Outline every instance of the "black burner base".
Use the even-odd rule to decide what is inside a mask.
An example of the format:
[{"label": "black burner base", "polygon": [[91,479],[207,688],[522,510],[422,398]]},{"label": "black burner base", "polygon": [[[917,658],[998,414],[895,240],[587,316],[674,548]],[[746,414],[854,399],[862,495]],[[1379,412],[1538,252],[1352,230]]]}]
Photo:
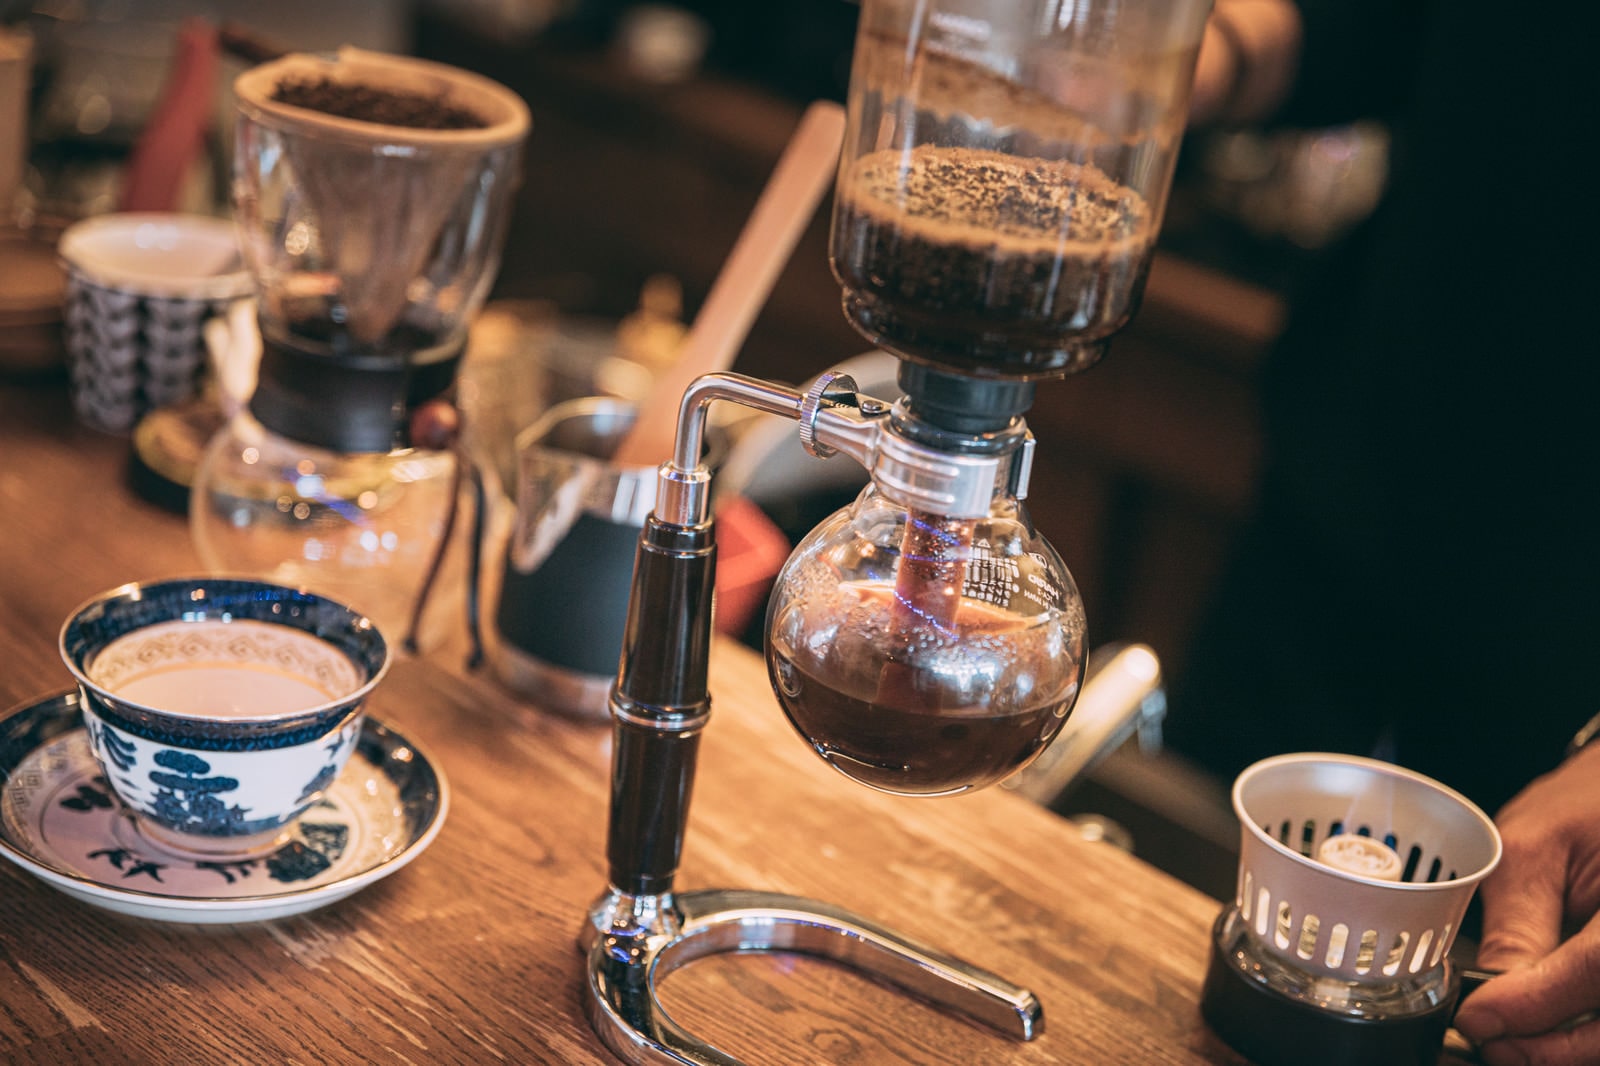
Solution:
[{"label": "black burner base", "polygon": [[1211,952],[1201,1000],[1201,1013],[1210,1026],[1228,1045],[1260,1066],[1435,1066],[1457,1002],[1458,977],[1450,975],[1451,992],[1440,1005],[1412,1015],[1381,1019],[1343,1015],[1294,1000],[1259,982],[1231,962],[1220,943],[1226,910],[1213,929]]}]

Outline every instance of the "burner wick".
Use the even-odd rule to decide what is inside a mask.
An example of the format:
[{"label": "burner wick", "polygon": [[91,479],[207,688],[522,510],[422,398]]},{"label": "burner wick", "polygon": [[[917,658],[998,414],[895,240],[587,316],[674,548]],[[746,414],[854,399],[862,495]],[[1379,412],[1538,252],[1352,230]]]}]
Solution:
[{"label": "burner wick", "polygon": [[1397,853],[1383,842],[1371,837],[1352,834],[1340,834],[1326,838],[1318,849],[1317,858],[1324,864],[1344,872],[1373,879],[1398,882],[1401,878],[1402,863]]}]

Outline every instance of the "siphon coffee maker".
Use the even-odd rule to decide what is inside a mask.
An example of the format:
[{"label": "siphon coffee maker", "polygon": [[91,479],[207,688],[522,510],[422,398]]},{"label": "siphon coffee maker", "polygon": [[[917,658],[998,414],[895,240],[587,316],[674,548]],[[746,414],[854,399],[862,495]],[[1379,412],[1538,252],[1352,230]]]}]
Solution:
[{"label": "siphon coffee maker", "polygon": [[655,983],[680,966],[711,953],[752,950],[807,952],[848,965],[1022,1041],[1042,1032],[1043,1008],[1028,990],[824,902],[759,891],[674,891],[700,737],[711,716],[707,685],[715,559],[709,472],[700,462],[709,404],[726,400],[793,419],[812,456],[848,455],[871,474],[862,496],[804,537],[778,576],[766,618],[769,679],[792,726],[832,768],[874,789],[917,797],[959,794],[997,781],[1029,763],[1062,728],[1081,687],[1087,648],[1082,603],[1066,566],[1032,526],[1023,507],[1035,446],[1024,420],[1038,382],[1090,367],[1137,308],[1179,146],[1207,0],[980,2],[976,0],[863,0],[855,46],[844,149],[837,174],[830,254],[847,317],[864,337],[899,358],[903,398],[892,404],[859,393],[849,377],[826,373],[804,390],[726,372],[699,377],[682,396],[673,455],[658,468],[656,503],[640,535],[621,659],[610,697],[614,743],[607,851],[609,884],[584,927],[591,1022],[608,1047],[630,1062],[725,1063],[735,1061],[678,1026],[657,1001]]},{"label": "siphon coffee maker", "polygon": [[517,94],[479,75],[437,63],[347,48],[331,55],[293,54],[253,67],[238,78],[233,210],[247,267],[255,275],[261,348],[257,385],[246,410],[233,417],[209,444],[197,473],[190,509],[191,529],[201,561],[213,571],[254,574],[317,589],[356,605],[397,637],[411,623],[454,517],[464,464],[451,450],[455,411],[448,401],[470,324],[495,278],[530,116]]}]

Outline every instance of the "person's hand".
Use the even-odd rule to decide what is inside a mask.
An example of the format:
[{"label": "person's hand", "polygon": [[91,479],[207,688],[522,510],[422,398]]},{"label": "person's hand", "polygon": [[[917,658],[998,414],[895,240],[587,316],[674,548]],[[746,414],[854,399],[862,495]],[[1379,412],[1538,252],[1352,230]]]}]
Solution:
[{"label": "person's hand", "polygon": [[[1600,1063],[1600,1019],[1584,1016],[1600,1008],[1600,747],[1598,743],[1582,750],[1520,792],[1496,817],[1505,847],[1502,862],[1482,885],[1484,933],[1478,956],[1479,969],[1507,971],[1469,996],[1456,1014],[1455,1028],[1478,1045],[1483,1060],[1493,1066],[1561,1066]],[[1565,931],[1578,930],[1563,941]]]},{"label": "person's hand", "polygon": [[1257,122],[1270,116],[1285,99],[1297,68],[1301,39],[1301,22],[1298,10],[1290,0],[1217,0],[1205,28],[1190,95],[1189,117],[1192,124]]}]

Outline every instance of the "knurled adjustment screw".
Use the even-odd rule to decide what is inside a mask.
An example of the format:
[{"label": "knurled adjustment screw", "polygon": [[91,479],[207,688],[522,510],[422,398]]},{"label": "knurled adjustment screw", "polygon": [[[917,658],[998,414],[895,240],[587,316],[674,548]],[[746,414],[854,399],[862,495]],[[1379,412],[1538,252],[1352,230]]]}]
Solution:
[{"label": "knurled adjustment screw", "polygon": [[855,405],[858,388],[854,379],[847,374],[830,371],[822,374],[812,384],[799,404],[799,435],[802,445],[807,453],[817,458],[827,458],[837,453],[835,449],[815,438],[815,421],[818,413],[823,405]]}]

